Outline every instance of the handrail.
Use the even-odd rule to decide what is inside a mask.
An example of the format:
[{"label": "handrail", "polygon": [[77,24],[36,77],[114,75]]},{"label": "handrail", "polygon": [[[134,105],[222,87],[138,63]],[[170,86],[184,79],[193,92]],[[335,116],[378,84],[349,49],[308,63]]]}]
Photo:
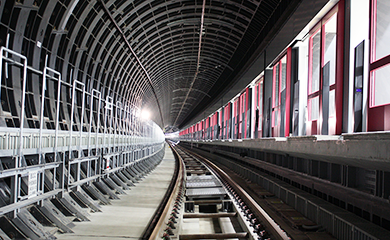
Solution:
[{"label": "handrail", "polygon": [[[54,134],[55,130],[44,129],[42,132],[42,150],[46,148],[53,148],[55,152],[61,147],[66,146],[70,146],[66,143],[69,142],[69,131],[58,131],[57,136],[57,143]],[[0,152],[4,150],[17,150],[19,146],[15,143],[19,140],[19,133],[18,129],[6,128],[0,128]],[[24,146],[23,146],[25,150],[39,148],[39,133],[40,129],[29,129],[25,128],[24,131]],[[148,137],[144,138],[136,136],[132,136],[132,141],[129,135],[119,135],[116,141],[116,145],[120,146],[124,144],[146,144],[150,145],[151,144],[161,143],[163,142],[158,142]],[[95,147],[103,146],[102,140],[105,134],[96,132],[95,138],[91,138],[91,147],[95,144]],[[82,132],[82,139],[81,143],[72,143],[71,147],[73,150],[75,146],[87,146],[88,149],[89,132]],[[75,137],[79,138],[79,136],[72,136],[73,140]]]},{"label": "handrail", "polygon": [[[27,76],[27,69],[28,65],[27,62],[27,58],[23,55],[16,52],[3,46],[0,49],[0,73],[2,73],[2,67],[3,59],[10,61],[11,60],[12,62],[12,59],[8,58],[8,53],[15,55],[23,60],[23,64],[19,62],[18,66],[23,67],[22,89],[21,110],[20,116],[21,122],[20,120],[19,135],[20,135],[18,151],[18,158],[15,164],[18,168],[20,163],[23,156],[23,140],[22,136],[23,136],[24,121],[23,121],[25,113],[24,109],[25,107],[26,82]],[[7,53],[7,56],[3,56],[4,52]]]},{"label": "handrail", "polygon": [[[0,127],[0,157],[11,157],[15,164],[6,171],[0,170],[0,179],[6,176],[14,176],[11,185],[11,194],[10,204],[17,203],[22,199],[20,195],[21,176],[17,173],[24,170],[26,166],[25,156],[37,157],[38,166],[44,163],[45,158],[56,165],[53,171],[54,180],[57,170],[62,173],[57,185],[53,184],[53,190],[65,191],[66,179],[66,173],[69,187],[71,172],[69,167],[66,172],[66,165],[70,166],[72,159],[76,158],[77,165],[75,181],[80,181],[80,163],[83,150],[88,150],[87,157],[98,157],[98,160],[87,160],[87,177],[94,176],[104,168],[101,155],[114,152],[134,151],[139,148],[144,149],[141,154],[129,153],[126,161],[133,161],[160,150],[164,140],[163,132],[154,131],[159,127],[155,123],[151,124],[139,121],[131,114],[140,107],[118,97],[110,96],[93,88],[86,87],[86,81],[79,81],[73,78],[73,68],[69,77],[63,82],[61,72],[49,67],[47,55],[42,70],[29,66],[27,57],[9,48],[9,33],[5,46],[0,47],[0,76],[12,80],[12,76],[8,76],[8,69],[17,68],[21,75],[20,84],[20,108],[17,113],[10,113],[2,117],[18,120],[20,125],[16,128],[6,127]],[[29,96],[38,93],[37,114],[31,116],[26,112]],[[42,85],[37,92],[27,92],[27,83],[31,82],[30,73],[38,75]],[[39,180],[37,185],[30,185],[40,193],[43,189],[46,173],[38,168]],[[123,165],[122,156],[119,161],[115,159],[106,159],[106,166],[110,167],[110,160],[114,162],[113,167],[117,167]],[[142,135],[137,131],[140,124],[147,130],[154,135]],[[36,128],[24,127],[31,117]],[[57,91],[54,95],[48,94],[47,86],[53,86],[52,90]],[[51,102],[55,104],[52,117],[50,106]],[[92,137],[92,127],[94,123],[97,126]],[[45,129],[45,124],[51,127],[54,123],[53,129]],[[73,128],[74,124],[80,127],[76,132]],[[91,98],[89,107],[86,96]],[[15,209],[13,216],[15,216],[20,209]],[[83,118],[89,109],[91,114]],[[115,106],[116,108],[115,119],[113,115]],[[76,150],[79,154],[71,155]],[[95,164],[94,169],[90,164]],[[80,97],[76,100],[76,94]],[[115,99],[117,105],[113,105]],[[44,117],[47,111],[48,117]],[[84,127],[89,123],[90,127]],[[104,127],[102,122],[104,116]],[[71,111],[67,111],[69,106]],[[33,194],[27,198],[32,198]]]},{"label": "handrail", "polygon": [[[3,59],[12,61],[12,59],[8,58],[8,53],[10,53],[17,56],[23,60],[23,64],[19,64],[20,67],[23,67],[22,88],[21,105],[20,114],[20,118],[19,137],[18,156],[15,160],[15,167],[18,168],[20,167],[23,156],[23,136],[25,108],[26,83],[27,79],[27,70],[28,66],[27,61],[27,57],[23,56],[23,55],[18,53],[3,46],[0,49],[0,75],[2,72]],[[13,192],[11,195],[13,199],[10,200],[15,204],[18,202],[18,195],[19,191],[18,187],[19,181],[18,183],[18,178],[14,178],[13,183],[15,187],[14,186]],[[15,210],[13,214],[16,215],[17,211]],[[3,56],[4,51],[6,54],[6,56]]]}]

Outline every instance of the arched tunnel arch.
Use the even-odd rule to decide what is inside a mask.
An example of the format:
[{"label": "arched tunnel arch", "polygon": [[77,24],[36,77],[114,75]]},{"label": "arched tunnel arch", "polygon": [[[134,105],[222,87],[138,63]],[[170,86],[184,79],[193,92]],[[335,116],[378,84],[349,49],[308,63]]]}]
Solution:
[{"label": "arched tunnel arch", "polygon": [[[153,113],[153,120],[162,127],[172,125],[175,121],[177,126],[185,124],[198,114],[199,110],[204,108],[220,93],[211,91],[222,83],[237,81],[236,72],[239,66],[234,64],[238,57],[242,60],[247,58],[246,54],[250,38],[266,29],[270,17],[276,15],[283,16],[284,10],[299,2],[269,0],[265,1],[205,1],[204,22],[201,27],[202,7],[203,1],[154,1],[88,0],[84,1],[72,0],[45,1],[41,0],[23,0],[18,1],[4,0],[0,6],[1,17],[0,32],[0,45],[8,48],[27,57],[29,67],[39,71],[44,70],[46,55],[48,59],[46,66],[61,73],[63,81],[73,85],[74,78],[83,83],[89,93],[94,89],[102,94],[103,99],[109,97],[133,107],[150,109]],[[2,78],[2,108],[5,113],[2,117],[2,126],[17,127],[20,123],[20,103],[21,87],[18,81]],[[39,114],[41,88],[39,75],[28,73],[31,80],[27,81],[26,110],[26,126],[33,128],[37,127],[36,118]],[[182,99],[192,104],[191,108],[172,114],[172,99],[185,96],[187,92],[172,90],[187,88],[193,79],[197,89],[187,94],[192,98]],[[62,129],[69,128],[70,109],[65,107],[69,97],[64,93],[61,97],[62,101],[60,115]],[[52,107],[55,103],[55,93],[47,92],[46,120],[54,121],[55,112]],[[19,78],[20,73],[10,65],[6,65],[9,76],[13,79]],[[197,64],[200,64],[198,79],[192,77],[177,79],[184,75],[195,75]],[[213,98],[210,99],[196,90],[207,93]],[[199,34],[204,35],[199,49]],[[184,56],[191,60],[174,60]],[[48,85],[51,90],[54,83],[49,81]],[[201,58],[197,59],[199,50]],[[199,33],[202,26],[203,32]]]}]

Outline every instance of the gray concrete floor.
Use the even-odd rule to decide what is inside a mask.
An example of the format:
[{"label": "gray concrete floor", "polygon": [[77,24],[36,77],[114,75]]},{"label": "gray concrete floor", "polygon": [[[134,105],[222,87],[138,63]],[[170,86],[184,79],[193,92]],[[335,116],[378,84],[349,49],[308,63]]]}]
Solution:
[{"label": "gray concrete floor", "polygon": [[174,157],[170,149],[166,146],[164,160],[150,173],[143,180],[130,190],[126,191],[127,195],[118,195],[121,200],[111,200],[112,205],[102,206],[102,212],[98,213],[93,213],[89,216],[90,222],[76,222],[73,229],[74,233],[69,233],[65,234],[57,233],[56,236],[59,239],[81,239],[85,240],[100,239],[108,239],[112,240],[123,239],[139,239],[144,231],[161,201],[168,187],[174,171]]}]

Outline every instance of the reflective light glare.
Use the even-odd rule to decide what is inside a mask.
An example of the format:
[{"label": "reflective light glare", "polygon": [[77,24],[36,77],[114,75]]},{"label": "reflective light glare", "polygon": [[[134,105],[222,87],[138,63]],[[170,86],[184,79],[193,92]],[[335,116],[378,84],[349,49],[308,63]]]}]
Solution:
[{"label": "reflective light glare", "polygon": [[144,109],[141,111],[141,118],[146,120],[149,119],[150,119],[150,112],[148,110]]}]

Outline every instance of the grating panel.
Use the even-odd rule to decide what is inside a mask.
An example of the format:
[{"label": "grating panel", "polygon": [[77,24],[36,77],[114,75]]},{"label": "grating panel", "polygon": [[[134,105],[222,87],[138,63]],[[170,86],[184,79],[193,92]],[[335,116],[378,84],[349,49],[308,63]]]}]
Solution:
[{"label": "grating panel", "polygon": [[188,176],[187,178],[186,187],[189,188],[204,188],[217,187],[221,187],[222,185],[218,179],[211,175],[206,175],[208,176]]},{"label": "grating panel", "polygon": [[191,200],[200,198],[204,199],[205,198],[218,198],[223,199],[226,193],[224,189],[221,187],[216,187],[214,188],[195,188],[187,189],[187,190],[186,194],[190,201]]}]

